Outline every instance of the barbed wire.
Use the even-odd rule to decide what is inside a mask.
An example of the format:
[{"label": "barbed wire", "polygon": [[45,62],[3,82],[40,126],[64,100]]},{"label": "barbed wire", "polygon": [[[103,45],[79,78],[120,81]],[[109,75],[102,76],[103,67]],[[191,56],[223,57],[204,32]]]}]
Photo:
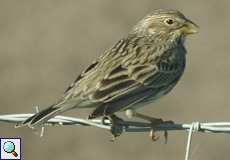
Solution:
[{"label": "barbed wire", "polygon": [[[173,123],[165,124],[160,124],[155,126],[154,129],[156,131],[164,131],[181,130],[185,130],[189,131],[186,150],[185,160],[189,160],[189,156],[192,137],[192,133],[195,132],[202,132],[223,133],[230,134],[230,122],[212,122],[206,123],[194,122],[190,124],[171,124]],[[53,118],[52,118],[42,125],[42,128],[40,136],[42,137],[44,133],[44,127],[59,125],[67,125],[88,126],[92,126],[97,127],[102,129],[111,130],[111,127],[113,122],[111,120],[107,119],[103,120],[103,124],[101,119],[91,119],[93,120],[86,119],[76,118],[64,116],[57,116]],[[152,128],[152,127],[151,123],[140,122],[134,121],[125,121],[121,120],[116,122],[116,128],[118,133],[129,132],[149,132]],[[17,123],[21,122],[35,114],[33,113],[27,113],[23,114],[16,114],[4,115],[0,115],[0,121],[13,123]]]}]

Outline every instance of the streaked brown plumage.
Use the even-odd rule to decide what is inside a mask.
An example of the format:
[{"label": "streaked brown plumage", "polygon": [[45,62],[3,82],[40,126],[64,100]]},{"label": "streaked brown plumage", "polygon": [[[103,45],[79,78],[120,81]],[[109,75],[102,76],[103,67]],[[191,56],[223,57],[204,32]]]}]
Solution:
[{"label": "streaked brown plumage", "polygon": [[33,128],[38,126],[55,116],[67,110],[75,108],[95,108],[88,118],[93,118],[101,116],[108,116],[119,111],[123,111],[128,109],[135,110],[162,97],[170,91],[176,85],[183,73],[185,68],[185,58],[186,50],[184,46],[185,37],[189,34],[197,33],[197,25],[184,17],[180,12],[173,10],[158,10],[148,15],[135,26],[130,33],[109,49],[82,73],[78,77],[70,86],[59,101],[48,108],[41,111],[25,121],[17,125],[17,127],[28,125]]}]

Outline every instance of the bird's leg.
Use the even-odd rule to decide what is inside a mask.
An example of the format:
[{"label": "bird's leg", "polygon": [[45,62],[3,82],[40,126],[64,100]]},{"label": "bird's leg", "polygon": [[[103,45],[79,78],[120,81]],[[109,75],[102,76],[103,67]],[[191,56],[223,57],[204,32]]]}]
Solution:
[{"label": "bird's leg", "polygon": [[[118,125],[117,124],[118,121],[123,121],[123,120],[114,114],[113,114],[108,117],[106,118],[109,118],[111,121],[111,128],[110,132],[112,133],[112,139],[109,141],[113,142],[116,138],[117,137],[121,135],[122,133],[122,127]],[[104,118],[103,118],[104,120],[103,121],[106,119]]]},{"label": "bird's leg", "polygon": [[[159,124],[163,124],[174,123],[171,121],[164,121],[161,119],[159,119],[145,115],[138,113],[137,113],[134,111],[130,109],[128,109],[127,111],[126,109],[126,114],[129,118],[131,117],[135,117],[145,120],[149,121],[151,124],[150,137],[153,141],[157,141],[159,138],[160,137],[156,138],[155,137],[155,126]],[[165,143],[167,143],[168,134],[167,131],[164,131]]]}]

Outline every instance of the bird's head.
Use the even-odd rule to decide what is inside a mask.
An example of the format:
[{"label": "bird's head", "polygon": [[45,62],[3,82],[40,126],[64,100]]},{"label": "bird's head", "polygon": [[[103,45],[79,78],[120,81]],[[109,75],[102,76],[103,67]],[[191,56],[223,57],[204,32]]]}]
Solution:
[{"label": "bird's head", "polygon": [[197,33],[199,27],[193,22],[187,19],[183,14],[178,11],[174,10],[158,10],[148,15],[135,26],[132,31],[134,33],[147,35],[153,39],[155,41],[172,41],[178,38],[184,38],[186,35],[191,34]]}]

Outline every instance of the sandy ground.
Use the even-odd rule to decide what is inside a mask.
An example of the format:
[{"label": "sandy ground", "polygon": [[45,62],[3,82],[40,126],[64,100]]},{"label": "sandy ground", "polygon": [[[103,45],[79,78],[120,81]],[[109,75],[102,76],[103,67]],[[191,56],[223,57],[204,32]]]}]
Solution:
[{"label": "sandy ground", "polygon": [[[162,8],[168,8],[180,10],[185,15],[200,26],[200,34],[189,36],[187,40],[187,67],[184,75],[179,83],[171,93],[161,100],[139,111],[143,113],[168,120],[172,120],[177,123],[190,123],[194,121],[207,122],[229,122],[229,111],[230,56],[229,51],[230,33],[229,29],[230,23],[230,1],[202,1],[196,0],[192,1],[172,0],[165,1],[149,0],[138,1],[126,0],[109,1],[103,0],[92,1],[50,0],[28,1],[24,0],[15,1],[0,0],[0,96],[1,114],[30,113],[35,112],[34,106],[42,108],[47,106],[58,100],[68,86],[78,74],[107,49],[128,33],[139,20],[152,11]],[[175,160],[184,159],[187,136],[187,131],[174,131],[169,133],[168,145],[164,145],[163,132],[156,132],[161,138],[156,142],[150,141],[148,133],[125,133],[113,143],[108,140],[112,137],[108,131],[92,127],[84,127],[68,126],[47,128],[43,139],[38,136],[39,130],[32,130],[28,128],[13,129],[14,124],[1,122],[0,137],[21,137],[23,141],[22,146],[23,160],[61,160],[65,159],[72,160],[87,160],[91,159],[100,160],[108,159],[113,160],[121,159],[132,160],[153,160]],[[195,133],[192,142],[192,160],[229,160],[230,136],[225,134],[203,133]],[[85,118],[91,110],[73,110],[64,114],[66,115]]]}]

